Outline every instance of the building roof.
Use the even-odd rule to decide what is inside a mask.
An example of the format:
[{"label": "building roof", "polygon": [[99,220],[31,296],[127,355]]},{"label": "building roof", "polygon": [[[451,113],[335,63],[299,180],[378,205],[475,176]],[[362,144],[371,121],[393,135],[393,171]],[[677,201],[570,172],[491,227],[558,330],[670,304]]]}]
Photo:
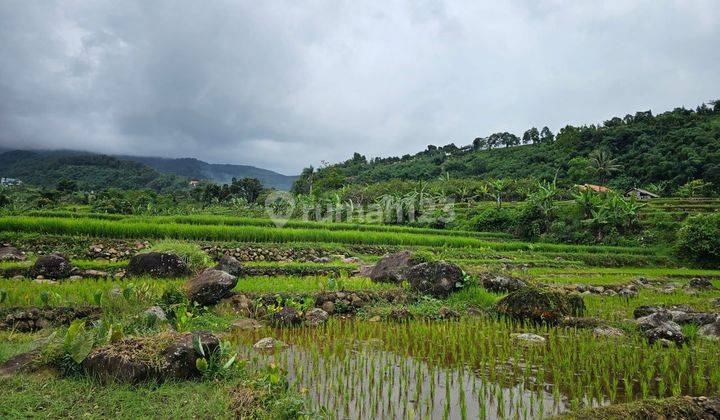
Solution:
[{"label": "building roof", "polygon": [[595,185],[591,184],[581,184],[583,185],[578,185],[577,187],[582,190],[590,189],[596,192],[608,192],[612,191],[612,190],[604,186]]},{"label": "building roof", "polygon": [[630,192],[631,192],[635,191],[640,193],[646,195],[656,198],[659,198],[660,196],[647,190],[640,188],[634,188],[629,191]]}]

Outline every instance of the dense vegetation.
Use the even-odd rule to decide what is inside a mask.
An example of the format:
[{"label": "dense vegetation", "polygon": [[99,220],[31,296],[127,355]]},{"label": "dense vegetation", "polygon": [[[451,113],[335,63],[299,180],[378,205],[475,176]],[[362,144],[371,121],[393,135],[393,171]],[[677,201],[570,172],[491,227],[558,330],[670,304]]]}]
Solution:
[{"label": "dense vegetation", "polygon": [[655,116],[649,111],[613,118],[601,124],[576,127],[567,125],[555,136],[545,127],[540,134],[536,128],[529,129],[521,138],[508,133],[497,133],[474,141],[472,145],[460,148],[452,144],[439,147],[432,145],[418,154],[368,160],[357,152],[349,161],[315,170],[311,167],[304,170],[292,189],[298,193],[320,192],[347,187],[399,180],[431,180],[445,174],[450,178],[519,179],[528,178],[550,181],[556,178],[560,186],[589,183],[602,184],[621,190],[636,187],[644,187],[665,194],[680,192],[682,186],[693,180],[702,182],[697,187],[706,190],[698,194],[720,191],[720,102],[713,102],[711,106],[703,105],[694,110],[679,108]]},{"label": "dense vegetation", "polygon": [[46,188],[55,188],[60,180],[64,179],[73,183],[75,189],[86,191],[100,191],[111,187],[123,189],[141,189],[146,188],[156,191],[171,190],[187,187],[187,180],[173,175],[162,174],[145,165],[139,163],[120,160],[109,156],[103,155],[63,152],[47,152],[11,151],[0,154],[0,173],[4,177],[20,179],[23,183]]}]

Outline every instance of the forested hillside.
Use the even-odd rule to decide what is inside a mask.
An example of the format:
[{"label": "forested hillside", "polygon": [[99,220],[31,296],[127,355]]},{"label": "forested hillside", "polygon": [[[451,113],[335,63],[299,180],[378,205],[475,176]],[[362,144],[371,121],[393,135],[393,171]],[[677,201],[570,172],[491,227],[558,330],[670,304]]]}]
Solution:
[{"label": "forested hillside", "polygon": [[120,160],[110,156],[75,152],[45,152],[23,151],[10,151],[0,154],[0,176],[20,179],[24,183],[37,186],[54,188],[60,180],[66,179],[74,182],[80,190],[104,190],[108,188],[135,189],[149,188],[158,191],[173,188],[186,188],[187,180],[174,175],[162,174],[145,165],[135,162]]},{"label": "forested hillside", "polygon": [[259,179],[264,186],[284,190],[289,190],[297,176],[289,176],[265,169],[247,165],[221,164],[213,164],[192,158],[186,158],[174,159],[151,157],[121,156],[121,159],[138,162],[147,165],[160,172],[182,176],[190,179],[207,180],[219,183],[230,183],[232,179],[253,178]]},{"label": "forested hillside", "polygon": [[695,180],[710,192],[720,192],[720,101],[691,110],[682,108],[656,115],[649,111],[613,118],[601,124],[576,127],[567,125],[555,135],[547,129],[531,128],[520,136],[509,133],[496,133],[486,137],[476,138],[469,146],[459,147],[453,144],[442,146],[429,145],[426,150],[411,156],[380,158],[369,160],[357,153],[348,161],[316,170],[306,168],[294,186],[294,192],[307,193],[312,187],[317,193],[350,185],[367,184],[393,180],[430,180],[438,177],[495,179],[499,178],[551,180],[557,175],[559,185],[590,183],[605,184],[613,188],[650,187],[659,192],[671,194],[690,181]]}]

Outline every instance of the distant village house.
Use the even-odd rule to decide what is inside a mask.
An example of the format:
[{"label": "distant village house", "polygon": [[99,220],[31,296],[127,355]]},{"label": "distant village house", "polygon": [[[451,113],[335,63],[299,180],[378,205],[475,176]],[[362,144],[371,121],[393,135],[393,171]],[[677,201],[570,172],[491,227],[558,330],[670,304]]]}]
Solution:
[{"label": "distant village house", "polygon": [[191,188],[195,188],[199,185],[199,181],[197,180],[191,180],[190,182],[189,180],[189,185]]},{"label": "distant village house", "polygon": [[592,190],[599,193],[607,193],[612,191],[612,190],[604,186],[595,185],[591,184],[584,184],[580,185],[576,185],[578,186],[576,187],[582,191],[588,190]]},{"label": "distant village house", "polygon": [[22,184],[23,183],[19,179],[2,177],[1,179],[0,177],[0,186],[6,187],[13,186],[18,186]]},{"label": "distant village house", "polygon": [[634,188],[629,191],[628,190],[627,196],[634,196],[638,199],[649,199],[660,198],[660,196],[644,189],[638,188]]}]

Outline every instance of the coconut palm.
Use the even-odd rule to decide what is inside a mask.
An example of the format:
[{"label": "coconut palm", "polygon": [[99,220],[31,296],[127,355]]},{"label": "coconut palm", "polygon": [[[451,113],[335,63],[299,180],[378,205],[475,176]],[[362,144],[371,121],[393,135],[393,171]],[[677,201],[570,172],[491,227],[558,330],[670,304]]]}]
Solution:
[{"label": "coconut palm", "polygon": [[621,169],[621,166],[616,163],[618,159],[613,159],[610,153],[604,149],[597,149],[590,154],[589,159],[589,167],[598,174],[600,183],[604,184],[611,175]]}]

